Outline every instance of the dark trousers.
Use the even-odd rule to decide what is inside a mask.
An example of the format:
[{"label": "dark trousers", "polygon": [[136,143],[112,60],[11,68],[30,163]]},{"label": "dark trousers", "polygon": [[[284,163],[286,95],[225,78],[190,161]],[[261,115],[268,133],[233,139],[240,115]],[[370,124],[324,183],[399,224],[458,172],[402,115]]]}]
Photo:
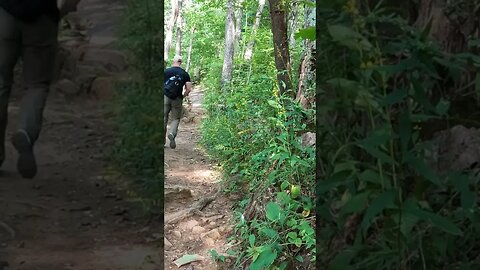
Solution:
[{"label": "dark trousers", "polygon": [[[23,82],[26,89],[26,93],[21,102],[20,111],[19,128],[25,130],[29,136],[32,144],[37,140],[40,133],[42,123],[43,113],[50,84],[53,78],[54,65],[57,47],[58,23],[49,17],[45,16],[39,18],[36,22],[27,23],[20,21],[12,16],[4,10],[0,8],[0,144],[1,150],[4,150],[5,132],[8,115],[8,104],[14,76],[14,68],[20,56],[23,61]],[[4,151],[1,151],[2,156],[0,158],[4,158]]]}]

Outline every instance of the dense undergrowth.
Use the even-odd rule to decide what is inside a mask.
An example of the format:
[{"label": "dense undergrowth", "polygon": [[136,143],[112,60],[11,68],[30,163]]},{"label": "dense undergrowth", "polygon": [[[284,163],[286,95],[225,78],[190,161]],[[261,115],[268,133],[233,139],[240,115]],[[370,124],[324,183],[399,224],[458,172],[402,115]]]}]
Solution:
[{"label": "dense undergrowth", "polygon": [[317,189],[319,226],[317,232],[319,250],[318,259],[324,269],[479,269],[480,215],[478,205],[478,177],[473,177],[468,171],[458,172],[453,171],[442,177],[428,164],[437,158],[432,150],[435,142],[421,139],[427,137],[418,126],[432,119],[448,121],[449,102],[448,95],[461,81],[461,73],[479,69],[480,57],[466,52],[455,55],[444,54],[436,43],[428,37],[428,28],[418,29],[408,24],[406,20],[380,4],[375,7],[359,9],[355,1],[320,1],[319,59],[319,97],[321,101],[317,130],[320,137],[319,183]]},{"label": "dense undergrowth", "polygon": [[153,206],[157,209],[163,209],[163,169],[164,165],[163,152],[163,96],[162,92],[163,74],[163,50],[161,32],[162,34],[163,17],[157,14],[162,14],[163,8],[160,2],[149,0],[128,1],[128,7],[125,13],[122,28],[122,47],[131,58],[130,76],[129,81],[118,86],[117,99],[113,102],[117,112],[117,143],[113,152],[113,159],[116,167],[124,174],[135,180],[136,190],[141,193],[140,197],[146,202],[147,207]]},{"label": "dense undergrowth", "polygon": [[[238,65],[231,84],[221,89],[219,85],[221,65],[212,64],[203,82],[203,86],[206,90],[204,105],[207,111],[207,117],[202,124],[202,143],[214,159],[220,161],[225,177],[224,183],[228,192],[240,192],[246,195],[236,208],[236,220],[235,235],[231,238],[242,242],[235,249],[228,251],[237,258],[234,264],[235,269],[286,269],[287,265],[309,265],[313,267],[315,256],[315,238],[313,210],[314,204],[315,164],[315,149],[301,144],[301,135],[308,131],[307,122],[315,120],[315,110],[306,110],[290,99],[279,97],[273,60],[269,55],[258,54],[251,67],[237,58]],[[260,44],[258,50],[267,49],[267,42],[264,49]]]}]

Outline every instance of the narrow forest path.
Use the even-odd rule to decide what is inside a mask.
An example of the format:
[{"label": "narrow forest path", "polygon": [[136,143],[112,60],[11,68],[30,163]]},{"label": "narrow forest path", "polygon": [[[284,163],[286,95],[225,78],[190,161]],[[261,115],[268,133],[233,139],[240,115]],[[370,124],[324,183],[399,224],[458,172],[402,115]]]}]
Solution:
[{"label": "narrow forest path", "polygon": [[[119,61],[121,53],[111,48],[117,38],[117,26],[125,1],[97,0],[83,0],[77,16],[88,21],[90,27],[86,34],[89,39],[76,59],[71,59],[64,65],[74,65],[71,81],[65,81],[56,88],[52,89],[44,115],[44,128],[35,149],[39,171],[35,179],[22,179],[17,173],[15,167],[17,155],[8,139],[6,143],[6,160],[0,171],[0,270],[155,270],[164,268],[158,247],[161,240],[161,226],[145,218],[141,207],[129,201],[124,192],[116,187],[115,181],[107,171],[110,150],[115,140],[114,126],[99,92],[111,94],[107,77],[103,77],[104,84],[97,83],[95,97],[89,93],[91,86],[84,93],[76,92],[87,84],[91,85],[100,76],[113,76],[111,72],[119,72],[124,64]],[[14,89],[9,111],[8,137],[16,128],[19,99],[23,94],[20,88],[21,79]],[[61,37],[75,49],[77,40]],[[101,75],[97,69],[103,69]]]},{"label": "narrow forest path", "polygon": [[[184,116],[179,128],[179,132],[176,139],[177,147],[173,149],[169,148],[168,139],[165,150],[165,235],[165,269],[187,269],[210,270],[219,269],[210,254],[210,250],[215,250],[220,254],[224,253],[227,247],[227,239],[232,230],[231,222],[232,218],[232,201],[221,192],[219,182],[221,175],[215,165],[211,163],[199,145],[200,135],[199,127],[203,113],[202,107],[203,93],[201,88],[195,87],[189,98],[190,102],[183,102],[187,112]],[[201,260],[179,267],[173,262],[185,255],[199,255]]]}]

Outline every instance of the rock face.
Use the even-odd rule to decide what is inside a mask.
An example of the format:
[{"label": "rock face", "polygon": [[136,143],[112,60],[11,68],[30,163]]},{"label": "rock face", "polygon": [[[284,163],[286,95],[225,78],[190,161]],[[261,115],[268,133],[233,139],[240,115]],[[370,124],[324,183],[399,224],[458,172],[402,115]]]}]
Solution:
[{"label": "rock face", "polygon": [[59,37],[59,48],[56,61],[55,80],[51,89],[69,97],[83,95],[92,95],[99,99],[109,99],[113,97],[115,92],[115,82],[128,67],[126,55],[122,52],[109,46],[117,40],[116,38],[99,36],[94,34],[88,36],[85,29],[92,23],[85,20],[78,13],[73,13],[65,18],[62,30]]},{"label": "rock face", "polygon": [[478,170],[480,167],[480,129],[469,128],[459,125],[448,130],[437,133],[435,139],[433,150],[429,159],[429,163],[437,172],[441,176],[445,176],[450,170],[457,171]]}]

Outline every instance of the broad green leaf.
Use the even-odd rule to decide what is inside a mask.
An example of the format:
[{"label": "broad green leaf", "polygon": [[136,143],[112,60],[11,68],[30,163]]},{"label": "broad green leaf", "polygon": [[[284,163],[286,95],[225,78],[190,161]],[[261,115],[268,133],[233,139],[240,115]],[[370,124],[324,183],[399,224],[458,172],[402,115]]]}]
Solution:
[{"label": "broad green leaf", "polygon": [[250,266],[249,270],[259,270],[268,269],[269,266],[274,262],[277,257],[277,252],[270,247],[266,247],[260,254],[256,259]]},{"label": "broad green leaf", "polygon": [[295,37],[296,39],[300,38],[310,40],[316,40],[316,28],[314,27],[307,27],[309,28],[300,29],[296,34],[295,32]]},{"label": "broad green leaf", "polygon": [[364,235],[372,223],[374,218],[384,210],[389,207],[393,204],[397,194],[396,190],[392,189],[381,194],[373,200],[371,204],[369,205],[361,223],[361,227]]},{"label": "broad green leaf", "polygon": [[268,202],[266,206],[266,216],[269,220],[274,221],[279,221],[281,217],[282,210],[280,206],[277,204],[273,202]]},{"label": "broad green leaf", "polygon": [[408,94],[407,90],[403,89],[396,89],[385,97],[381,102],[380,105],[383,106],[391,106],[401,102],[408,96]]},{"label": "broad green leaf", "polygon": [[441,185],[440,181],[438,177],[433,170],[430,167],[429,168],[425,162],[414,156],[410,153],[408,153],[404,158],[406,163],[414,169],[423,177],[433,183],[437,185]]},{"label": "broad green leaf", "polygon": [[275,230],[271,228],[263,227],[259,231],[263,233],[263,234],[269,238],[276,238],[278,236],[278,232]]},{"label": "broad green leaf", "polygon": [[468,175],[459,173],[451,173],[448,178],[449,180],[458,192],[460,193],[461,201],[462,208],[466,210],[471,209],[475,204],[476,200],[476,196],[474,192],[470,189],[469,184],[470,180]]},{"label": "broad green leaf", "polygon": [[422,220],[426,221],[444,231],[450,234],[460,236],[464,233],[452,222],[446,218],[429,211],[424,210],[420,209],[416,203],[412,199],[411,202],[404,204],[404,213],[415,216]]},{"label": "broad green leaf", "polygon": [[351,261],[355,258],[359,250],[351,248],[347,248],[339,253],[335,257],[331,262],[328,268],[330,270],[341,270],[352,269],[351,265]]},{"label": "broad green leaf", "polygon": [[372,156],[376,158],[384,163],[394,164],[396,162],[392,159],[393,158],[378,148],[367,145],[358,145],[362,148],[368,153]]},{"label": "broad green leaf", "polygon": [[202,260],[203,258],[202,256],[195,254],[191,255],[188,254],[184,255],[180,258],[173,262],[178,266],[176,267],[180,267],[186,264],[188,264],[192,262]]},{"label": "broad green leaf", "polygon": [[342,208],[340,212],[341,215],[353,213],[359,213],[363,211],[366,207],[367,206],[368,198],[370,194],[370,192],[366,191],[368,192],[361,193],[354,196],[349,200],[348,200]]},{"label": "broad green leaf", "polygon": [[317,185],[317,195],[322,194],[326,192],[331,191],[338,186],[347,184],[353,182],[355,178],[351,176],[353,172],[347,171],[341,171],[337,173],[336,173],[331,176],[326,180],[322,181],[319,181]]},{"label": "broad green leaf", "polygon": [[441,99],[443,100],[439,101],[436,107],[436,110],[437,114],[442,116],[447,114],[448,111],[450,107],[450,102],[447,100]]},{"label": "broad green leaf", "polygon": [[352,49],[356,49],[360,48],[366,50],[370,50],[373,46],[364,37],[352,29],[346,26],[340,25],[329,25],[328,28],[329,33],[333,39],[333,40],[338,42],[343,45]]},{"label": "broad green leaf", "polygon": [[256,240],[255,235],[251,234],[249,236],[249,242],[250,246],[254,246],[255,244],[255,238]]}]

